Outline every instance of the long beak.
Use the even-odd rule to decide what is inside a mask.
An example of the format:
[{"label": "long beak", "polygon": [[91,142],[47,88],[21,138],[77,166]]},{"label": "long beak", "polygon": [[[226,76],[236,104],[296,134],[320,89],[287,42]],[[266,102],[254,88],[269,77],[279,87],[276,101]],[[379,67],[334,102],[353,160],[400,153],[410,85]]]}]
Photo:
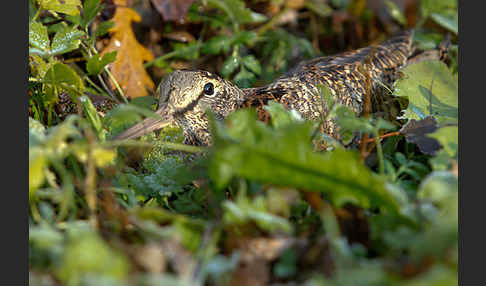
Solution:
[{"label": "long beak", "polygon": [[156,118],[150,117],[135,125],[114,137],[115,140],[131,139],[139,137],[143,135],[162,128],[172,123],[172,117],[168,114],[168,110],[164,107],[158,109],[155,113],[163,117],[161,118]]}]

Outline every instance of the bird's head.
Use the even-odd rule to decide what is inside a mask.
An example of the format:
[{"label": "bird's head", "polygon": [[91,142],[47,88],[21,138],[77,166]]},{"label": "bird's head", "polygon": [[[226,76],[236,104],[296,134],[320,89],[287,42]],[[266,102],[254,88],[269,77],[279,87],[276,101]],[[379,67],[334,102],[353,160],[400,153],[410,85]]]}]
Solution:
[{"label": "bird's head", "polygon": [[244,99],[245,93],[240,89],[230,82],[212,73],[204,71],[194,71],[178,70],[166,76],[161,82],[156,92],[159,97],[158,107],[156,113],[163,118],[148,118],[118,135],[115,139],[128,139],[138,137],[155,130],[160,129],[168,124],[175,123],[183,129],[184,142],[194,145],[211,145],[211,139],[208,119],[205,111],[209,110],[215,114],[216,119],[223,119],[230,113],[237,109]]}]

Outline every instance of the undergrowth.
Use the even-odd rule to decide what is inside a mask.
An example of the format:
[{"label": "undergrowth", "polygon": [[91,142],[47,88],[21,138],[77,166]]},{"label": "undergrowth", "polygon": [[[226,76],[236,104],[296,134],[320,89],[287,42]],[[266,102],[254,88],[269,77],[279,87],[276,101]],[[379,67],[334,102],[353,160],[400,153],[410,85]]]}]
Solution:
[{"label": "undergrowth", "polygon": [[[416,3],[414,13],[406,14],[392,1],[384,1],[389,17],[381,20],[363,1],[263,1],[223,0],[190,1],[185,24],[164,20],[163,30],[147,21],[132,25],[138,39],[155,54],[142,68],[155,82],[176,68],[192,67],[214,71],[242,87],[251,87],[270,82],[302,60],[362,46],[385,38],[389,29],[415,28],[415,44],[422,50],[434,49],[450,33],[452,40],[447,61],[426,61],[408,66],[396,84],[392,96],[406,104],[392,123],[373,113],[368,117],[357,117],[346,108],[334,103],[323,86],[322,94],[330,109],[328,117],[336,120],[348,146],[319,133],[318,122],[303,121],[298,115],[273,102],[267,107],[272,119],[268,124],[258,121],[253,110],[239,110],[222,122],[211,121],[214,144],[208,148],[183,145],[181,129],[172,126],[133,141],[115,141],[113,137],[144,117],[153,116],[157,100],[151,95],[130,97],[135,87],[128,88],[109,64],[118,62],[117,51],[104,52],[113,33],[113,12],[119,1],[79,0],[31,1],[29,15],[29,267],[30,285],[456,285],[458,256],[457,75],[457,1],[423,1]],[[154,1],[131,1],[128,6],[160,20]],[[350,140],[355,134],[369,134],[357,143]],[[194,35],[193,40],[172,40],[177,37],[188,37]]]}]

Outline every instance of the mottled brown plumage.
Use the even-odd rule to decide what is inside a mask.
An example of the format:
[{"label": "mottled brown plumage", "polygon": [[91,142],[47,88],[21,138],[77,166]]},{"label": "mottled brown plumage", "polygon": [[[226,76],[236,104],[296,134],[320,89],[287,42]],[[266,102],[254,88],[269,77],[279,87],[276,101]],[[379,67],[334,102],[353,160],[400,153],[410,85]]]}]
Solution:
[{"label": "mottled brown plumage", "polygon": [[[211,139],[207,116],[204,110],[209,109],[215,114],[217,119],[223,119],[232,112],[240,108],[255,107],[261,120],[265,120],[268,116],[263,108],[269,100],[274,100],[281,103],[289,109],[294,109],[307,120],[318,119],[329,111],[321,99],[319,85],[327,85],[336,102],[346,105],[359,115],[363,111],[368,72],[372,93],[377,92],[385,86],[391,88],[398,75],[400,68],[404,66],[412,53],[412,33],[408,31],[400,34],[375,47],[368,47],[332,56],[315,58],[300,64],[270,84],[257,88],[242,89],[214,74],[204,71],[176,71],[167,76],[161,83],[158,91],[160,95],[158,112],[164,119],[147,119],[119,135],[117,139],[134,138],[164,126],[171,122],[175,122],[183,128],[185,143],[196,145],[211,145]],[[324,132],[336,137],[336,130],[332,121],[326,121],[323,126]]]}]

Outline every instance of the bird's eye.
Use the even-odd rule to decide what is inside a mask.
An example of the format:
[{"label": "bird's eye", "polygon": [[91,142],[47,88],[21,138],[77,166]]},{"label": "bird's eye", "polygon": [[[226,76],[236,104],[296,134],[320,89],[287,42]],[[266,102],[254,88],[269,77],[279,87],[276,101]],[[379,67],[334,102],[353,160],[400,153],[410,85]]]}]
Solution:
[{"label": "bird's eye", "polygon": [[213,95],[214,91],[214,87],[213,83],[207,83],[204,87],[204,94],[209,95]]}]

